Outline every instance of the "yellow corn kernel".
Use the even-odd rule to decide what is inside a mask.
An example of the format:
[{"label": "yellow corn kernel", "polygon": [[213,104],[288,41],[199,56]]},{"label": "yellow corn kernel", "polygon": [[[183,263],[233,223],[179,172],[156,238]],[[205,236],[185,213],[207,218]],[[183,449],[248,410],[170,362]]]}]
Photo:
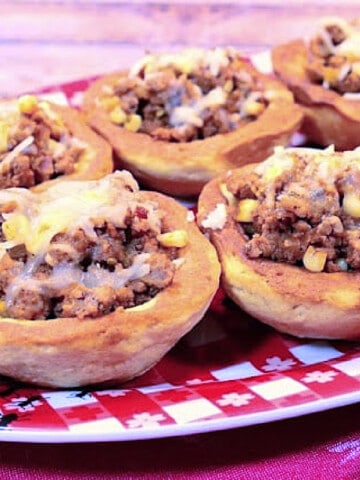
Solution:
[{"label": "yellow corn kernel", "polygon": [[307,249],[303,257],[303,263],[306,269],[312,272],[319,272],[323,271],[326,261],[327,257],[327,253],[325,251],[317,250],[312,246],[310,245]]},{"label": "yellow corn kernel", "polygon": [[128,130],[133,132],[137,132],[140,128],[142,123],[142,119],[140,115],[135,114],[131,114],[126,122],[125,121],[124,127]]},{"label": "yellow corn kernel", "polygon": [[244,111],[246,115],[251,116],[257,116],[261,114],[264,110],[266,106],[262,103],[255,101],[250,100],[245,102],[244,107]]},{"label": "yellow corn kernel", "polygon": [[2,230],[6,240],[11,241],[13,240],[21,242],[25,240],[30,231],[30,223],[27,217],[21,214],[19,214],[11,217],[2,224]]},{"label": "yellow corn kernel", "polygon": [[103,108],[108,111],[111,111],[116,108],[120,104],[120,100],[119,97],[115,96],[108,96],[100,99],[100,103]]},{"label": "yellow corn kernel", "polygon": [[19,97],[17,102],[20,113],[29,114],[33,113],[36,109],[38,105],[38,101],[36,97],[33,95],[24,95]]},{"label": "yellow corn kernel", "polygon": [[157,235],[157,239],[162,246],[167,247],[173,247],[180,248],[185,246],[188,242],[188,235],[186,231],[184,230],[176,230],[165,233]]},{"label": "yellow corn kernel", "polygon": [[224,85],[224,90],[226,93],[230,93],[233,89],[234,88],[234,84],[232,80],[227,80]]},{"label": "yellow corn kernel", "polygon": [[9,131],[9,127],[8,124],[2,121],[0,121],[0,153],[3,152],[7,151]]},{"label": "yellow corn kernel", "polygon": [[263,179],[266,183],[274,180],[283,173],[284,169],[283,169],[282,165],[281,165],[274,164],[269,167],[266,170],[263,176]]},{"label": "yellow corn kernel", "polygon": [[252,222],[254,213],[259,204],[258,200],[254,199],[243,199],[239,201],[238,207],[238,211],[236,215],[236,220],[240,222]]},{"label": "yellow corn kernel", "polygon": [[116,106],[110,113],[110,119],[113,123],[121,125],[125,123],[127,120],[127,115],[123,109],[119,106]]},{"label": "yellow corn kernel", "polygon": [[331,84],[337,81],[339,77],[339,70],[333,67],[325,67],[324,70],[324,81],[329,84]]},{"label": "yellow corn kernel", "polygon": [[7,309],[6,308],[6,302],[4,301],[0,301],[0,316],[4,316],[5,313]]},{"label": "yellow corn kernel", "polygon": [[182,73],[187,74],[191,73],[194,69],[194,62],[190,59],[185,58],[181,59],[179,58],[177,62],[176,61],[176,66]]},{"label": "yellow corn kernel", "polygon": [[156,112],[156,116],[157,118],[161,118],[166,113],[165,109],[160,108],[160,110],[159,108]]},{"label": "yellow corn kernel", "polygon": [[344,195],[343,202],[343,208],[345,213],[355,218],[360,218],[360,196],[354,192],[348,192]]}]

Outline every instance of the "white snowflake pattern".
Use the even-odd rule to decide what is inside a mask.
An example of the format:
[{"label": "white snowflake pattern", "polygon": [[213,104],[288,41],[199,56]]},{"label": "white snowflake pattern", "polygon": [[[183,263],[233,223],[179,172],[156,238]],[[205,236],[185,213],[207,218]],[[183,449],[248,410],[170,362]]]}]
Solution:
[{"label": "white snowflake pattern", "polygon": [[221,398],[215,402],[221,406],[230,406],[239,407],[243,406],[248,405],[251,400],[256,397],[252,394],[248,393],[240,394],[236,392],[232,392],[224,394],[223,394]]},{"label": "white snowflake pattern", "polygon": [[192,378],[194,379],[190,379],[186,380],[186,384],[190,386],[193,385],[198,385],[205,382],[202,382],[204,381],[198,378]]},{"label": "white snowflake pattern", "polygon": [[34,397],[35,398],[27,397],[17,397],[19,398],[14,398],[9,402],[4,404],[5,409],[8,410],[15,410],[25,412],[34,411],[36,407],[40,406],[43,404],[40,398]]},{"label": "white snowflake pattern", "polygon": [[292,359],[290,358],[286,359],[282,359],[278,356],[273,356],[275,357],[270,357],[266,359],[266,364],[261,367],[264,370],[268,372],[273,371],[282,371],[287,370],[294,366],[297,363]]},{"label": "white snowflake pattern", "polygon": [[334,371],[324,371],[326,372],[315,370],[317,371],[308,372],[301,380],[306,383],[319,383],[323,384],[326,383],[331,382],[335,379],[334,378],[338,373]]},{"label": "white snowflake pattern", "polygon": [[144,413],[134,414],[132,419],[128,420],[126,423],[128,424],[129,428],[143,428],[154,427],[159,426],[160,422],[164,420],[165,420],[165,416],[162,414],[151,414],[148,412],[142,412]]},{"label": "white snowflake pattern", "polygon": [[117,390],[109,389],[110,390],[105,390],[95,391],[96,395],[101,396],[109,396],[113,398],[124,396],[126,396],[129,391],[130,393],[130,390],[122,389]]},{"label": "white snowflake pattern", "polygon": [[345,464],[352,460],[357,460],[360,456],[360,439],[355,440],[351,440],[343,442],[339,442],[332,447],[328,449],[329,452],[334,453],[346,453],[346,454],[340,463]]},{"label": "white snowflake pattern", "polygon": [[76,91],[71,97],[69,101],[72,107],[79,107],[81,106],[83,102],[84,92]]}]

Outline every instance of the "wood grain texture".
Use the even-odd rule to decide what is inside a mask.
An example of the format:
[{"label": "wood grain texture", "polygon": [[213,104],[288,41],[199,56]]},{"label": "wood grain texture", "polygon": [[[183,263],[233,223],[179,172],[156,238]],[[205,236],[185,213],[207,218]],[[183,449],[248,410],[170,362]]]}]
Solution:
[{"label": "wood grain texture", "polygon": [[[10,95],[47,85],[126,67],[148,50],[154,51],[176,49],[186,46],[201,46],[232,45],[248,53],[267,49],[277,43],[283,42],[291,38],[310,35],[321,16],[338,14],[338,3],[333,0],[317,1],[273,0],[228,2],[219,0],[171,1],[139,1],[83,0],[29,1],[0,1],[0,95]],[[341,3],[341,15],[348,18],[360,15],[360,1],[347,2]]]}]

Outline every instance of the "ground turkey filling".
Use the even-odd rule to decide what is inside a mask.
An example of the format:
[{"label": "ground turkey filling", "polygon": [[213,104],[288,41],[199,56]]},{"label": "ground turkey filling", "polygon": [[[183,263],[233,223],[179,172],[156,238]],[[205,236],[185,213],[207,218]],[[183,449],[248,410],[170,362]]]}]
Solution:
[{"label": "ground turkey filling", "polygon": [[177,54],[149,55],[141,61],[130,71],[128,76],[121,77],[115,87],[104,86],[101,97],[97,100],[109,113],[112,121],[130,130],[146,133],[157,139],[173,142],[186,142],[232,131],[241,126],[256,119],[264,110],[268,104],[264,87],[257,73],[246,60],[233,50],[220,48],[212,50],[189,49]]},{"label": "ground turkey filling", "polygon": [[[34,196],[42,196],[28,191],[23,201],[18,198],[25,193],[10,189],[0,193],[2,238],[2,257],[0,261],[0,287],[2,316],[27,319],[48,319],[64,317],[94,318],[109,313],[120,307],[129,308],[146,302],[171,283],[174,275],[178,248],[162,245],[158,237],[166,231],[166,221],[156,205],[151,202],[141,202],[138,198],[137,184],[127,172],[117,172],[99,181],[89,182],[66,182],[67,186],[50,188],[51,194],[43,199],[44,205],[32,204]],[[63,209],[59,215],[58,226],[54,230],[48,219],[59,208]],[[29,225],[24,214],[25,210],[34,215]],[[70,220],[65,212],[72,208],[76,213],[70,213]],[[36,217],[40,207],[42,213]]]},{"label": "ground turkey filling", "polygon": [[246,178],[236,173],[229,176],[226,183],[226,188],[236,196],[235,216],[239,223],[239,227],[246,237],[246,254],[251,258],[265,258],[304,266],[312,271],[323,271],[330,272],[352,270],[359,270],[360,263],[360,151],[337,153],[326,151],[312,151],[308,149],[289,149],[288,151],[279,149],[276,154],[259,166]]},{"label": "ground turkey filling", "polygon": [[360,93],[360,24],[355,22],[349,23],[344,20],[336,18],[324,19],[321,31],[310,41],[310,57],[307,66],[307,71],[310,78],[314,83],[322,84],[324,87],[332,89],[341,94],[352,93]]},{"label": "ground turkey filling", "polygon": [[53,112],[47,102],[38,102],[34,96],[24,96],[19,99],[18,104],[8,111],[4,106],[4,111],[0,110],[0,188],[17,187],[31,187],[62,175],[68,175],[74,172],[75,165],[84,149],[85,145],[74,137],[58,116]]}]

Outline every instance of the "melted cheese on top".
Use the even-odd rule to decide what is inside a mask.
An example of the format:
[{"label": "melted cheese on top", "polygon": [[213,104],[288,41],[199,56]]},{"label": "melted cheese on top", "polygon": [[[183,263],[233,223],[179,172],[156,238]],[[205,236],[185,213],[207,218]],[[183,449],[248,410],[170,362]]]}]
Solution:
[{"label": "melted cheese on top", "polygon": [[184,73],[188,74],[194,71],[200,67],[207,68],[210,72],[212,76],[218,76],[220,69],[229,65],[229,49],[215,48],[210,50],[199,48],[188,48],[179,52],[173,53],[151,54],[147,55],[137,62],[130,71],[130,76],[137,76],[142,70],[146,76],[146,74],[156,72],[168,67],[173,67]]},{"label": "melted cheese on top", "polygon": [[344,171],[352,169],[360,170],[360,147],[351,151],[335,152],[333,145],[323,150],[317,149],[298,147],[291,148],[277,147],[274,150],[274,154],[269,157],[264,161],[256,166],[254,171],[257,173],[264,184],[271,183],[287,171],[291,171],[295,166],[300,164],[301,160],[304,160],[304,168],[303,173],[304,177],[315,177],[322,178],[330,183],[335,181]]},{"label": "melted cheese on top", "polygon": [[[125,219],[129,212],[133,212],[139,203],[136,197],[138,190],[138,185],[129,172],[123,171],[108,175],[99,180],[85,181],[74,181],[64,182],[51,186],[43,192],[37,193],[21,188],[12,188],[0,191],[0,205],[10,204],[15,207],[8,213],[3,213],[4,220],[3,229],[7,241],[0,243],[0,250],[4,253],[6,249],[24,243],[27,251],[38,257],[44,256],[53,237],[57,234],[63,232],[71,232],[81,227],[90,238],[96,238],[95,229],[96,219],[107,219],[120,228],[125,228]],[[155,207],[151,202],[147,202],[145,206],[148,212],[148,220],[156,231],[160,231],[160,221]]]},{"label": "melted cheese on top", "polygon": [[[330,53],[338,55],[345,56],[350,62],[360,60],[360,26],[352,24],[344,19],[336,16],[334,17],[327,17],[322,19],[320,27],[320,34],[326,45]],[[329,34],[325,29],[330,26],[335,26],[339,27],[346,37],[342,42],[337,45],[333,45]]]},{"label": "melted cheese on top", "polygon": [[[180,71],[183,75],[188,76],[197,71],[204,70],[213,77],[217,77],[220,73],[221,69],[226,68],[232,60],[231,59],[236,53],[233,48],[222,48],[207,49],[197,48],[188,48],[176,53],[169,53],[151,54],[147,55],[135,64],[129,73],[129,77],[140,77],[143,82],[151,81],[155,77],[168,68],[172,68]],[[181,92],[182,86],[175,82],[172,86],[174,93],[172,98],[165,102],[164,108],[169,113],[169,124],[175,128],[190,126],[202,127],[204,123],[204,114],[209,109],[218,108],[226,104],[229,93],[224,86],[218,86],[204,94],[199,86],[194,83],[192,85],[194,97],[189,101],[180,105],[177,103],[177,98]],[[246,82],[250,83],[252,79],[251,75],[244,71],[236,73]],[[250,98],[251,102],[256,101],[261,98],[266,98],[266,92],[257,92],[256,97]],[[239,101],[239,107],[238,118],[245,116],[242,106]]]},{"label": "melted cheese on top", "polygon": [[[8,171],[10,165],[20,154],[28,152],[35,141],[35,137],[30,135],[14,146],[10,150],[8,147],[9,141],[17,131],[21,119],[22,111],[21,101],[27,96],[17,98],[17,100],[3,101],[0,104],[0,153],[2,156],[0,163],[0,173]],[[74,147],[84,150],[89,146],[85,143],[72,135],[66,134],[59,141],[49,138],[47,146],[54,158],[62,155],[67,148]],[[30,96],[33,100],[34,104],[34,108],[41,110],[49,120],[59,125],[64,126],[60,117],[52,108],[49,102],[45,101],[39,101],[36,97]]]},{"label": "melted cheese on top", "polygon": [[6,250],[17,245],[24,245],[31,254],[21,270],[14,272],[14,278],[5,291],[6,304],[11,305],[21,288],[44,292],[48,289],[61,289],[75,282],[93,288],[105,285],[111,285],[118,290],[129,281],[141,278],[150,272],[149,253],[141,252],[135,256],[132,264],[126,268],[118,263],[113,273],[91,264],[85,272],[70,263],[60,263],[54,266],[51,275],[45,279],[37,279],[32,274],[44,260],[51,241],[56,234],[82,229],[89,238],[97,238],[95,228],[102,225],[107,220],[117,227],[125,229],[127,216],[134,214],[138,207],[146,208],[149,227],[157,234],[161,234],[161,216],[156,203],[149,201],[140,201],[137,195],[139,191],[138,184],[128,171],[117,171],[98,180],[86,181],[69,181],[53,185],[44,191],[35,193],[27,189],[19,188],[11,188],[0,191],[0,205],[3,211],[2,215],[4,219],[2,230],[6,240],[0,243],[0,256],[5,254]]}]

